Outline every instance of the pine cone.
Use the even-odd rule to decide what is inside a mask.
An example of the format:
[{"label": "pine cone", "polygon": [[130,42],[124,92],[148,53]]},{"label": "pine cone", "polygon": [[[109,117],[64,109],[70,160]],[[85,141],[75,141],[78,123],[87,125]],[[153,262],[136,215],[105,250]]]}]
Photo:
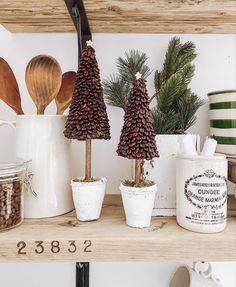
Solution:
[{"label": "pine cone", "polygon": [[67,138],[80,140],[93,139],[110,139],[110,127],[103,95],[99,70],[95,55],[95,51],[93,47],[87,46],[82,53],[80,65],[76,78],[75,89],[73,95],[72,102],[70,106],[68,119],[67,120],[64,134]]},{"label": "pine cone", "polygon": [[130,93],[124,118],[124,124],[121,133],[120,140],[117,151],[118,155],[131,159],[143,159],[150,160],[155,157],[159,157],[156,145],[154,129],[153,129],[151,112],[149,106],[149,98],[147,92],[146,85],[146,81],[143,79],[139,79],[134,81],[132,89]]}]

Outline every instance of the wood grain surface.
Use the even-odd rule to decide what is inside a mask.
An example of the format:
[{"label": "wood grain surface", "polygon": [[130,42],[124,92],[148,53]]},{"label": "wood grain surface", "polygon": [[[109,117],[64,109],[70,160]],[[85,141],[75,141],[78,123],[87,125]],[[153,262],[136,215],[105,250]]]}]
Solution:
[{"label": "wood grain surface", "polygon": [[7,62],[2,58],[0,56],[0,99],[1,99],[17,113],[15,114],[24,114],[23,110],[22,110],[20,93],[17,81],[16,80],[15,76],[11,68]]},{"label": "wood grain surface", "polygon": [[25,79],[28,91],[31,97],[37,108],[37,114],[43,114],[45,109],[49,103],[53,100],[60,90],[62,78],[62,74],[60,66],[57,61],[53,58],[49,56],[45,55],[39,55],[30,60],[27,66],[25,74]]},{"label": "wood grain surface", "polygon": [[229,215],[227,227],[223,232],[216,234],[201,234],[188,231],[178,226],[174,217],[153,217],[151,226],[144,229],[137,229],[128,227],[125,223],[125,219],[121,202],[120,196],[111,195],[106,197],[105,203],[103,209],[101,219],[93,222],[77,222],[74,212],[61,216],[53,218],[38,220],[25,220],[22,225],[14,229],[0,233],[0,261],[6,261],[10,260],[19,261],[49,261],[53,260],[66,261],[80,261],[84,262],[97,261],[161,261],[165,260],[176,261],[186,260],[197,261],[236,261],[236,206],[235,199],[231,198],[228,205],[229,209]]},{"label": "wood grain surface", "polygon": [[[112,0],[84,0],[84,2],[91,28],[93,33],[215,33],[234,34],[236,31],[236,8],[235,0],[131,0],[126,1]],[[70,18],[63,0],[42,0],[38,1],[14,0],[0,0],[0,21],[10,32],[76,32]]]},{"label": "wood grain surface", "polygon": [[55,100],[57,108],[57,113],[58,115],[62,115],[64,112],[69,106],[71,102],[75,85],[76,77],[76,72],[72,71],[68,71],[62,75],[62,80],[60,89],[58,93],[55,98]]}]

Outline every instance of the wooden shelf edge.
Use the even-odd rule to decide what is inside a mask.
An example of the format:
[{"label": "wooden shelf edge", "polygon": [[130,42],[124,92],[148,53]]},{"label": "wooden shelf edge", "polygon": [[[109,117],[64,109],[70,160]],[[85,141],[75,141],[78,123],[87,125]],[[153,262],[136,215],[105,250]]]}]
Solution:
[{"label": "wooden shelf edge", "polygon": [[229,215],[227,227],[223,232],[216,234],[203,234],[195,233],[185,230],[178,226],[174,217],[153,217],[152,224],[149,228],[141,229],[128,228],[125,224],[124,212],[121,203],[120,196],[111,195],[106,197],[101,219],[95,222],[84,222],[78,223],[73,212],[65,215],[53,218],[39,220],[25,220],[22,225],[14,229],[0,233],[0,261],[79,261],[83,262],[106,261],[186,261],[190,260],[221,261],[236,261],[236,223],[235,202],[230,196],[229,207]]},{"label": "wooden shelf edge", "polygon": [[[100,0],[98,1],[84,0],[84,2],[91,28],[93,33],[174,33],[193,34],[197,33],[236,34],[235,7],[235,0],[207,0],[201,1],[197,0],[185,1],[167,1],[163,0],[155,1],[141,0],[118,1],[116,0]],[[45,0],[36,1],[33,6],[31,1],[20,1],[0,0],[0,23],[4,25],[10,32],[18,33],[57,32],[75,32],[72,22],[68,14],[67,9],[63,0],[55,0],[51,1]]]}]

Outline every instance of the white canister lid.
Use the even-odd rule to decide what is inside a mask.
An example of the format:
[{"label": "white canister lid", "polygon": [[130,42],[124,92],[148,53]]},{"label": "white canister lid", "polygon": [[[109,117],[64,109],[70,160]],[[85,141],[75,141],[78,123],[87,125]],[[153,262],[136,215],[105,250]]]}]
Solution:
[{"label": "white canister lid", "polygon": [[212,156],[208,156],[196,155],[192,155],[178,154],[176,157],[176,158],[190,160],[214,160],[212,161],[216,160],[218,161],[220,160],[224,160],[226,159],[226,155],[224,154],[216,153]]}]

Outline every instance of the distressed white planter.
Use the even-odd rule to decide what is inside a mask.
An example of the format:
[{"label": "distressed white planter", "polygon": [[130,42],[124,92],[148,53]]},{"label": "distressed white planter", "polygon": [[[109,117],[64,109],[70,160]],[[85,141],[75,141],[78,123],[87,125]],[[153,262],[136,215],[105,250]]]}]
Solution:
[{"label": "distressed white planter", "polygon": [[78,220],[83,221],[90,221],[99,219],[101,212],[103,202],[104,198],[107,180],[104,178],[100,179],[100,180],[92,182],[83,182],[72,180],[71,182],[73,198],[74,203]]},{"label": "distressed white planter", "polygon": [[226,227],[227,209],[227,161],[225,155],[220,154],[216,154],[212,157],[202,156],[187,156],[181,155],[177,157],[176,164],[176,193],[177,205],[176,207],[178,224],[185,228],[195,232],[208,233],[214,233],[222,231]]},{"label": "distressed white planter", "polygon": [[156,184],[152,185],[152,186],[140,188],[136,187],[131,187],[125,186],[122,182],[120,185],[120,189],[122,197],[123,204],[126,216],[126,221],[127,225],[131,227],[142,228],[150,226],[152,213],[155,197],[156,191],[157,193],[157,188]]},{"label": "distressed white planter", "polygon": [[16,132],[15,149],[15,153],[16,157],[32,161],[31,167],[32,177],[32,187],[37,195],[37,198],[31,193],[26,193],[24,200],[24,210],[25,218],[40,218],[56,216],[66,213],[74,209],[71,190],[70,189],[70,180],[73,175],[71,152],[71,141],[64,137],[63,132],[67,117],[63,115],[17,115],[15,122],[0,121],[0,125],[6,124],[14,128]]},{"label": "distressed white planter", "polygon": [[[176,214],[176,194],[175,171],[175,159],[176,155],[180,153],[179,138],[186,135],[156,135],[156,142],[160,157],[153,160],[152,163],[149,161],[145,161],[144,167],[144,171],[146,178],[154,180],[157,184],[158,191],[156,197],[154,206],[153,215],[168,216],[172,216]],[[193,142],[194,142],[198,151],[199,145],[200,140],[198,135],[192,135]]]}]

